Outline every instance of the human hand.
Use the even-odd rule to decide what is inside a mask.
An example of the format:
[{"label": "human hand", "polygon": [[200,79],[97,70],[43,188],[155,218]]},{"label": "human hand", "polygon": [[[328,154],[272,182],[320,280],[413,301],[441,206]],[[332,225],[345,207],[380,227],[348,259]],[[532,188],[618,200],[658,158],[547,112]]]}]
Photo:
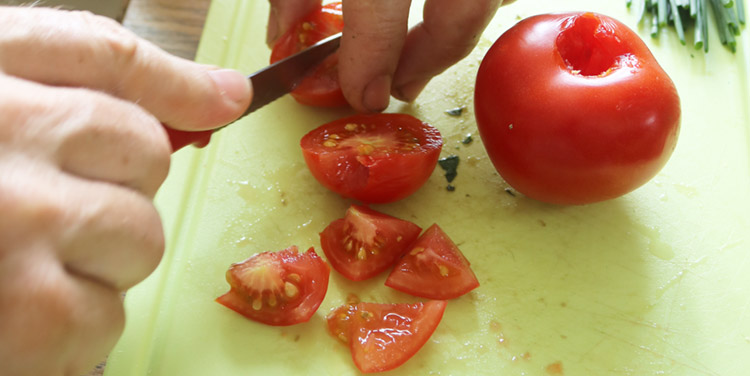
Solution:
[{"label": "human hand", "polygon": [[[482,33],[500,5],[509,4],[514,0],[478,0],[466,1],[444,0],[427,0],[423,12],[423,21],[407,31],[407,26],[410,0],[343,0],[344,29],[339,54],[339,79],[344,95],[353,108],[359,111],[372,112],[382,111],[388,106],[390,95],[405,101],[413,101],[433,77],[468,55],[477,44]],[[320,4],[320,0],[269,0],[271,5],[267,38],[269,45],[279,37],[296,21]]]},{"label": "human hand", "polygon": [[161,122],[180,129],[195,130],[219,126],[240,116],[251,100],[251,87],[240,73],[197,64],[170,56],[111,21],[87,13],[55,11],[50,9],[0,7],[0,375],[78,375],[91,367],[110,351],[122,330],[124,321],[120,293],[143,279],[156,267],[163,251],[164,241],[160,218],[151,201],[168,172],[170,147]]}]

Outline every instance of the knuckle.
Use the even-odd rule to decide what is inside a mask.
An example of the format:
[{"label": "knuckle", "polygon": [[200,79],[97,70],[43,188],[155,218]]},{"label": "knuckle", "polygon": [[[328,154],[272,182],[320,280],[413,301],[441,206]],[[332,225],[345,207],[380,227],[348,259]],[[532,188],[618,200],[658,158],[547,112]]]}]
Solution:
[{"label": "knuckle", "polygon": [[136,104],[98,92],[85,89],[67,89],[75,91],[72,96],[79,105],[71,107],[67,123],[59,130],[61,142],[57,150],[58,159],[65,169],[72,170],[76,167],[86,169],[94,163],[98,163],[110,170],[98,173],[152,197],[169,172],[171,147],[162,126],[156,118]]},{"label": "knuckle", "polygon": [[[5,244],[15,244],[40,240],[42,236],[54,236],[67,215],[67,211],[60,201],[57,193],[40,188],[53,182],[53,179],[44,179],[51,174],[42,170],[32,161],[21,159],[17,159],[4,163],[0,162],[0,210],[3,214],[0,218],[0,233]],[[36,178],[31,174],[42,175]]]},{"label": "knuckle", "polygon": [[[138,58],[140,50],[141,43],[136,35],[124,28],[114,20],[85,11],[74,12],[88,30],[88,35],[95,36],[94,40],[96,45],[97,51],[107,51],[111,58],[107,61],[115,62],[112,67],[114,71],[121,72],[127,72],[131,70]],[[124,78],[128,74],[123,74]],[[112,89],[117,90],[116,86]]]}]

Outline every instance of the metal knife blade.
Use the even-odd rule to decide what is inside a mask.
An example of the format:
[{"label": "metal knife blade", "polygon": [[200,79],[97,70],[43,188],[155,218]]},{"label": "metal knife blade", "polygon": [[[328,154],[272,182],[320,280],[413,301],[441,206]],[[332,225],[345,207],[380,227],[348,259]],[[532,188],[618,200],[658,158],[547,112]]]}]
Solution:
[{"label": "metal knife blade", "polygon": [[[341,32],[322,40],[308,48],[300,52],[279,61],[248,76],[253,89],[253,97],[252,102],[240,119],[269,103],[290,92],[320,63],[327,57],[337,50],[340,44]],[[198,147],[203,147],[208,144],[213,133],[230,124],[212,130],[192,132],[173,129],[164,124],[174,152],[189,144]]]},{"label": "metal knife blade", "polygon": [[251,104],[242,117],[291,92],[310,72],[314,68],[327,57],[338,49],[340,44],[341,32],[322,40],[308,48],[300,52],[279,61],[248,76],[253,88],[253,99]]}]

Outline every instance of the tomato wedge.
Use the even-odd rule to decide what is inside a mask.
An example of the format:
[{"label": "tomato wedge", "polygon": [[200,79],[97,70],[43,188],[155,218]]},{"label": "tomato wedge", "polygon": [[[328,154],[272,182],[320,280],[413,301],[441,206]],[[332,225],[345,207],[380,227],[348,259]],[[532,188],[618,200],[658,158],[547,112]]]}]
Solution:
[{"label": "tomato wedge", "polygon": [[413,193],[427,181],[435,167],[442,147],[442,137],[437,129],[407,114],[362,114],[340,119],[323,125],[311,131],[302,138],[301,143],[304,158],[313,176],[325,187],[344,196],[368,203],[383,203],[396,201],[406,197]]},{"label": "tomato wedge", "polygon": [[328,260],[334,269],[350,280],[358,281],[370,278],[393,266],[419,235],[421,228],[415,224],[359,205],[352,205],[346,212],[345,216],[330,223],[320,234],[321,246]]},{"label": "tomato wedge", "polygon": [[[343,30],[342,2],[328,4],[312,11],[292,27],[274,43],[270,60],[273,63],[301,51],[327,37]],[[348,106],[348,103],[344,97],[338,81],[338,53],[334,53],[321,63],[308,77],[301,81],[291,94],[298,102],[307,105],[322,107],[339,107]]]},{"label": "tomato wedge", "polygon": [[327,317],[329,332],[349,345],[353,360],[358,369],[365,373],[380,372],[394,369],[407,361],[424,345],[434,332],[442,318],[446,305],[446,301],[435,300],[422,303],[379,304],[362,302],[355,305],[344,305],[333,310]]},{"label": "tomato wedge", "polygon": [[437,224],[433,224],[419,238],[391,272],[384,285],[409,294],[430,299],[438,299],[445,300],[459,297],[479,286],[479,282],[470,267],[470,263],[455,244]]},{"label": "tomato wedge", "polygon": [[330,271],[329,267],[315,252],[313,248],[304,253],[300,253],[295,245],[277,252],[265,252],[257,254],[242,262],[233,264],[226,273],[226,278],[231,287],[230,291],[216,299],[216,301],[252,320],[273,326],[286,326],[308,321],[316,311],[322,302],[327,290]]}]

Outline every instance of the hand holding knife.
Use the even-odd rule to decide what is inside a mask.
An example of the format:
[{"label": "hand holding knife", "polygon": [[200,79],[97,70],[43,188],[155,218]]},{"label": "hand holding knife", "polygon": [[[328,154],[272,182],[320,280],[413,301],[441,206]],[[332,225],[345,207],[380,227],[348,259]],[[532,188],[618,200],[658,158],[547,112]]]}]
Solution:
[{"label": "hand holding knife", "polygon": [[[270,103],[293,90],[312,70],[316,66],[338,49],[340,44],[341,32],[323,40],[300,52],[279,61],[248,76],[252,87],[254,96],[250,105],[241,118]],[[205,131],[192,132],[173,129],[165,125],[172,147],[174,152],[188,145],[194,145],[200,147],[207,145],[212,134],[223,127]]]}]

